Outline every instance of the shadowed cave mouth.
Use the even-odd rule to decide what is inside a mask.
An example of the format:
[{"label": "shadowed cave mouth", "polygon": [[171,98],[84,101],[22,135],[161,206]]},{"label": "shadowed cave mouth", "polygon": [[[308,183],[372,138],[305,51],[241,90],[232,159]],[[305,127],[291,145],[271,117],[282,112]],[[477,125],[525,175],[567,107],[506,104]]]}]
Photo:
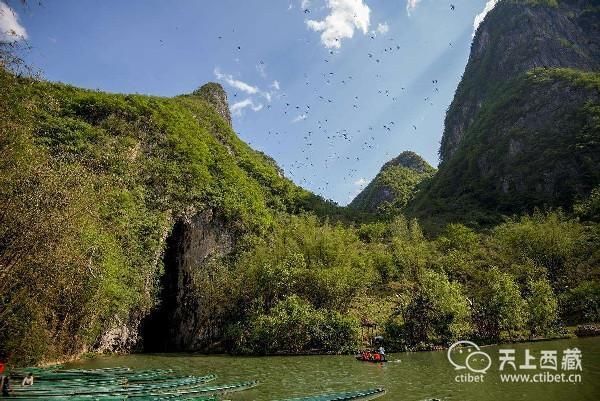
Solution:
[{"label": "shadowed cave mouth", "polygon": [[159,301],[157,306],[146,318],[142,324],[141,330],[144,352],[165,352],[177,350],[173,341],[173,337],[175,326],[172,311],[176,308],[177,304],[178,281],[180,260],[183,253],[183,240],[185,228],[183,222],[178,221],[174,227],[166,242],[166,248],[163,257],[164,271],[160,281]]},{"label": "shadowed cave mouth", "polygon": [[207,260],[230,253],[233,249],[236,236],[234,230],[227,226],[222,216],[218,216],[211,210],[205,210],[190,218],[184,218],[177,221],[166,241],[166,249],[163,257],[164,271],[160,281],[159,301],[156,307],[144,321],[141,328],[143,350],[147,352],[204,351],[219,349],[222,336],[219,327],[212,322],[201,302],[198,292],[204,289],[194,286],[194,275],[205,268]]}]

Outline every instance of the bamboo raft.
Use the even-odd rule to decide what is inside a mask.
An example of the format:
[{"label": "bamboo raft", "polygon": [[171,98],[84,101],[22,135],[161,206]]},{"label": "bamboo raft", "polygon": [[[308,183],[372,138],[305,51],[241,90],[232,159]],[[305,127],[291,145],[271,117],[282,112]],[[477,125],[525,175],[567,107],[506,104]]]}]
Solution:
[{"label": "bamboo raft", "polygon": [[34,368],[12,371],[12,377],[21,378],[31,372],[34,376],[34,385],[30,386],[13,385],[11,399],[37,401],[43,400],[60,401],[66,400],[77,401],[117,401],[134,399],[141,401],[153,401],[183,399],[194,401],[217,401],[216,395],[240,391],[256,386],[257,382],[251,381],[229,384],[213,385],[209,383],[216,379],[215,375],[211,374],[203,376],[179,376],[174,374],[172,370],[147,370],[137,371],[122,367],[97,369],[62,369],[58,367],[48,369]]},{"label": "bamboo raft", "polygon": [[[20,378],[31,372],[34,376],[34,385],[30,386],[13,385],[11,399],[25,401],[122,401],[126,400],[145,401],[181,400],[194,401],[218,401],[221,395],[253,388],[259,384],[255,380],[228,384],[211,384],[217,378],[213,373],[202,376],[186,376],[176,375],[171,369],[153,370],[134,370],[123,367],[95,369],[64,369],[60,366],[50,368],[34,368],[11,371],[11,377]],[[362,401],[375,399],[385,394],[385,390],[380,388],[336,393],[289,399],[281,401]]]},{"label": "bamboo raft", "polygon": [[385,395],[386,391],[382,388],[374,388],[374,389],[354,391],[348,392],[339,393],[335,393],[305,397],[282,400],[280,401],[360,401],[372,400]]}]

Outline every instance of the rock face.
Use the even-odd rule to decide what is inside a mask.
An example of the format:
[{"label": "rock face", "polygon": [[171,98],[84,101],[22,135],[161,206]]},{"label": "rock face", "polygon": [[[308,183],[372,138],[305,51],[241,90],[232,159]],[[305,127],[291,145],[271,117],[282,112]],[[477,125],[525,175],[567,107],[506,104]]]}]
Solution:
[{"label": "rock face", "polygon": [[232,126],[232,122],[229,108],[227,95],[225,91],[221,85],[213,82],[209,82],[193,92],[193,95],[199,96],[211,104],[220,115],[228,122],[230,126]]},{"label": "rock face", "polygon": [[138,349],[141,343],[140,324],[142,319],[140,318],[139,314],[133,314],[128,321],[122,321],[117,318],[113,321],[109,329],[102,335],[97,344],[93,347],[93,351],[99,353],[129,353]]},{"label": "rock face", "polygon": [[424,180],[431,177],[435,170],[425,160],[415,153],[410,151],[405,151],[395,158],[384,164],[380,171],[370,184],[354,198],[349,207],[356,210],[372,213],[386,213],[400,210],[410,201],[416,192],[419,184]]},{"label": "rock face", "polygon": [[409,213],[417,217],[480,224],[497,223],[502,215],[531,211],[535,207],[571,207],[577,196],[585,196],[600,183],[600,128],[598,124],[600,117],[600,10],[588,1],[565,0],[557,2],[503,0],[490,12],[478,30],[473,42],[469,62],[445,121],[445,128],[440,150],[441,164],[438,172],[407,208]]},{"label": "rock face", "polygon": [[452,157],[482,106],[497,89],[499,85],[534,68],[567,67],[590,71],[600,69],[600,14],[597,6],[592,5],[593,1],[585,0],[559,0],[556,6],[549,0],[528,1],[524,0],[503,0],[488,14],[478,30],[471,47],[471,52],[465,72],[445,119],[445,128],[439,152],[442,164]]},{"label": "rock face", "polygon": [[183,219],[176,223],[170,236],[167,240],[167,247],[164,257],[164,275],[162,279],[162,289],[159,297],[161,304],[143,325],[144,350],[152,352],[196,351],[207,350],[220,333],[211,333],[211,326],[206,320],[206,313],[201,304],[202,293],[207,290],[196,282],[197,275],[207,275],[206,267],[213,258],[225,255],[233,249],[236,237],[210,209],[196,214],[192,217]]}]

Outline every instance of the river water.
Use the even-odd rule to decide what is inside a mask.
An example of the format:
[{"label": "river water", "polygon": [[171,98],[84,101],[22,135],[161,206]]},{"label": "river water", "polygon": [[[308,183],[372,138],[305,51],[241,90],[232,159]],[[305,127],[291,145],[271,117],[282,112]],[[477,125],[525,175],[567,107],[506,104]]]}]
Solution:
[{"label": "river water", "polygon": [[[243,357],[219,356],[208,356],[189,354],[143,354],[123,356],[110,356],[71,363],[68,367],[89,368],[124,366],[141,369],[162,368],[171,368],[182,374],[197,374],[214,373],[218,375],[217,383],[228,383],[247,380],[258,380],[261,384],[256,388],[224,397],[235,401],[274,400],[323,393],[385,386],[387,393],[381,401],[401,400],[418,401],[433,399],[448,400],[475,400],[479,401],[496,400],[540,400],[544,401],[563,400],[600,400],[600,337],[482,347],[481,351],[489,354],[492,364],[480,383],[458,383],[464,370],[456,371],[449,362],[445,351],[394,354],[389,356],[391,363],[377,364],[356,361],[352,356]],[[514,372],[508,365],[500,372],[500,349],[515,349],[517,373],[560,373],[581,375],[581,383],[503,383],[499,374]],[[562,357],[565,350],[574,348],[581,351],[581,371],[574,365],[575,370],[562,369]],[[542,369],[538,366],[542,350],[557,350],[557,370]],[[525,364],[526,350],[536,359],[530,361],[531,370],[520,369],[520,365]],[[475,357],[469,365],[477,370],[488,364],[482,358],[479,367]],[[473,372],[472,377],[479,376]]]}]

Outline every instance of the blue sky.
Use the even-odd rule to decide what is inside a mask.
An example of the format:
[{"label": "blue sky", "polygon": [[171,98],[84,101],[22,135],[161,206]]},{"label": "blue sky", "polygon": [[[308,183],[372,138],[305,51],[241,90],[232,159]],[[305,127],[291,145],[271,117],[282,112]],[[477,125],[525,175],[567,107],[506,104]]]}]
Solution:
[{"label": "blue sky", "polygon": [[16,35],[26,39],[33,49],[26,55],[27,61],[41,70],[46,79],[104,91],[172,96],[190,92],[207,81],[219,81],[228,92],[235,131],[251,146],[272,156],[295,183],[344,205],[376,175],[382,164],[405,150],[414,150],[435,166],[445,113],[467,62],[475,19],[496,2],[483,0],[181,0],[176,1],[142,0],[48,0],[39,5],[33,1],[25,8],[16,1],[8,2],[15,14],[7,13],[3,2],[0,11],[0,39]]}]

